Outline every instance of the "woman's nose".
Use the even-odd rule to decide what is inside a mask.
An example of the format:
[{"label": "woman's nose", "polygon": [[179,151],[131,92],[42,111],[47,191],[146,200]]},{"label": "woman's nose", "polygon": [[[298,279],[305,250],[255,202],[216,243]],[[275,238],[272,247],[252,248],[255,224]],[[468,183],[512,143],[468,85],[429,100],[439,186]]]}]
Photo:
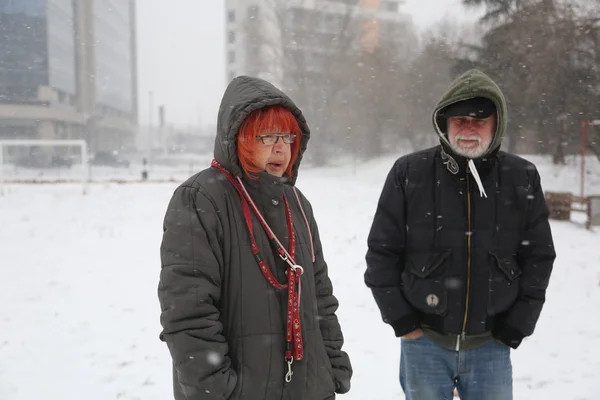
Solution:
[{"label": "woman's nose", "polygon": [[283,151],[286,145],[283,141],[283,138],[279,137],[277,142],[273,147],[273,151],[274,151],[278,153]]}]

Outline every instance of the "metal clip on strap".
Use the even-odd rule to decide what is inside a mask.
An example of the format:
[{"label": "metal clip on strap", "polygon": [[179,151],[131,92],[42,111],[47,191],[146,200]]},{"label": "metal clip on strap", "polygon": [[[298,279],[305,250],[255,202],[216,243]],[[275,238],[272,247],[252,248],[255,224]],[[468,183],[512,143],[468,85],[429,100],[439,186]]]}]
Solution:
[{"label": "metal clip on strap", "polygon": [[290,383],[292,378],[293,373],[292,369],[293,357],[289,359],[286,358],[287,366],[288,366],[288,370],[285,376],[285,381],[288,383]]}]

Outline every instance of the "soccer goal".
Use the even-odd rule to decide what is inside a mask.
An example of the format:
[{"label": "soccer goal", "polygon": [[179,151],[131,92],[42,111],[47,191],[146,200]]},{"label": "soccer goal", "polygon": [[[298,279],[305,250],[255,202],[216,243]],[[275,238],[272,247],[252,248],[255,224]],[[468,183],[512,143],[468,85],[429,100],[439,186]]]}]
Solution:
[{"label": "soccer goal", "polygon": [[[41,176],[53,169],[64,168],[71,169],[72,163],[78,164],[81,169],[74,174],[68,174],[68,181],[81,181],[83,193],[87,193],[89,178],[89,161],[87,144],[85,140],[32,140],[0,140],[0,195],[4,194],[6,182],[23,181],[39,181]],[[48,149],[48,147],[61,149],[64,154],[59,154]]]}]

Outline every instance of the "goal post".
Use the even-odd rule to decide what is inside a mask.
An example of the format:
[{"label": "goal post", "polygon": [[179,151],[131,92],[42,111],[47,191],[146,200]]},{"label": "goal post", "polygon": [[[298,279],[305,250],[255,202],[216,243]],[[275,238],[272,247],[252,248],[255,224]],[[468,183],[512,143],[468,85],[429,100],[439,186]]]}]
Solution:
[{"label": "goal post", "polygon": [[87,144],[85,140],[52,140],[34,139],[22,140],[16,139],[14,140],[0,140],[0,195],[4,195],[4,189],[6,181],[4,172],[5,164],[4,156],[5,152],[5,148],[14,147],[36,147],[40,146],[49,147],[80,147],[81,165],[82,167],[81,178],[83,194],[87,193],[89,178],[89,161]]}]

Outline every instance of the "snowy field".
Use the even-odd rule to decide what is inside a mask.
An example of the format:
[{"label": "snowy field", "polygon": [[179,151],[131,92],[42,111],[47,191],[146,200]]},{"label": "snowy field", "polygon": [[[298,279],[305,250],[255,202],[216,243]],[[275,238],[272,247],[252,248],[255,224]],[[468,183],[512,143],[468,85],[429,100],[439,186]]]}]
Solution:
[{"label": "snowy field", "polygon": [[[164,210],[177,183],[120,184],[106,182],[92,184],[84,197],[78,184],[31,185],[10,184],[0,202],[0,305],[0,400],[37,400],[41,398],[68,400],[95,400],[118,399],[161,400],[172,398],[170,358],[165,344],[159,341],[159,306],[156,293],[159,269],[159,248]],[[355,373],[351,393],[339,398],[351,400],[390,400],[403,398],[398,381],[399,343],[390,327],[383,324],[370,292],[363,283],[366,238],[384,178],[393,162],[391,157],[364,165],[355,176],[350,165],[324,169],[304,169],[297,184],[312,202],[318,221],[335,292],[341,303],[339,314]],[[513,352],[515,399],[540,400],[552,399],[569,400],[598,399],[600,389],[600,228],[587,232],[578,217],[575,222],[551,222],[558,254],[545,308],[535,334]],[[545,157],[531,157],[539,166],[545,190],[579,192],[578,160],[571,158],[567,167],[553,167]],[[588,164],[588,194],[600,194],[600,164],[591,158]],[[162,171],[158,176],[180,180],[188,177],[185,167],[177,171]],[[140,174],[133,167],[128,173],[109,171],[105,176],[122,176],[129,181]]]}]

